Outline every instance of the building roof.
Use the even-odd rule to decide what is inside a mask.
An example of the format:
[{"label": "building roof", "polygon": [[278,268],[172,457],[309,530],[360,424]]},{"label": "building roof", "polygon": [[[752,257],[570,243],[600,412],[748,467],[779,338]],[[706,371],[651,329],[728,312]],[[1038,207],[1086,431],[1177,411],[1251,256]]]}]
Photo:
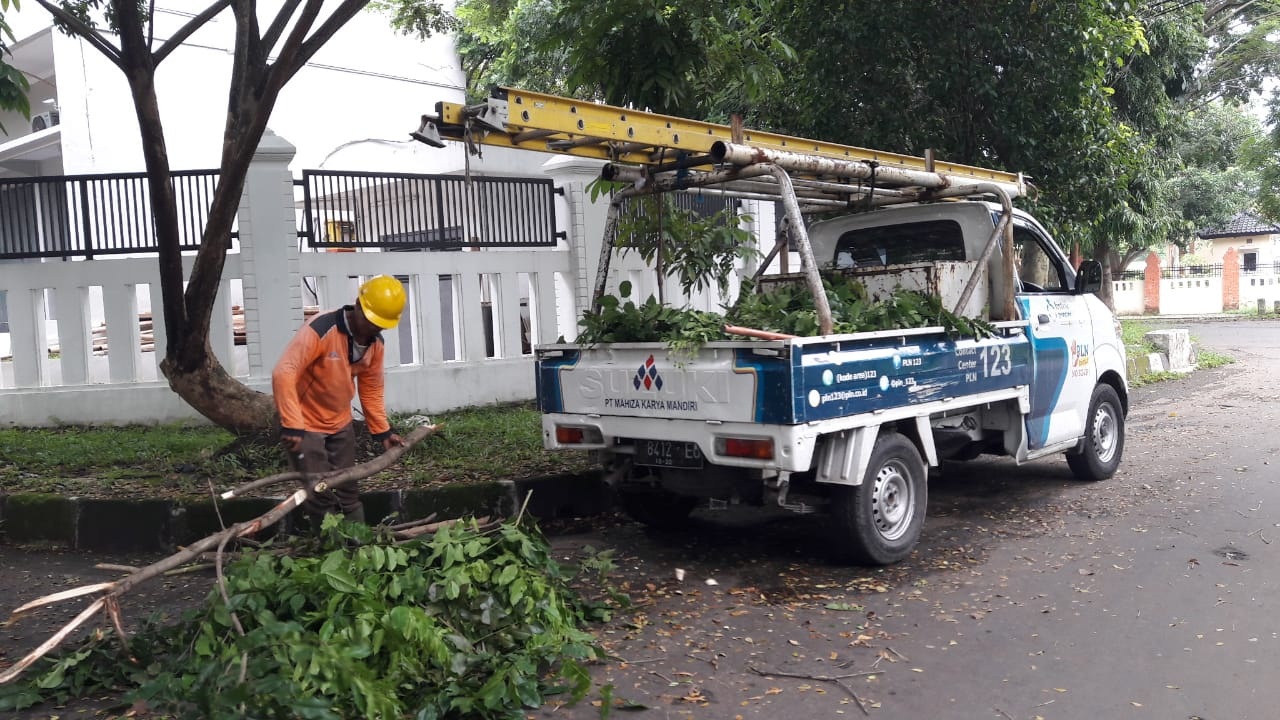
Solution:
[{"label": "building roof", "polygon": [[1280,234],[1280,227],[1266,222],[1252,213],[1240,212],[1233,217],[1223,226],[1216,228],[1206,228],[1197,232],[1197,236],[1203,239],[1208,239]]}]

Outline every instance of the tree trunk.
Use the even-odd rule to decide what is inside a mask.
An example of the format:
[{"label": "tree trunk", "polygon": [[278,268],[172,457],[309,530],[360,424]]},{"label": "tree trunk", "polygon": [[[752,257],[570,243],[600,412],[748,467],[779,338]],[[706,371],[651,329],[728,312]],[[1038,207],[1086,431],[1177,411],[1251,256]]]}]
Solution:
[{"label": "tree trunk", "polygon": [[170,386],[182,399],[215,424],[239,435],[261,433],[271,427],[275,411],[271,396],[251,389],[226,372],[207,346],[201,364],[176,372],[167,356],[161,363],[160,368],[167,378]]},{"label": "tree trunk", "polygon": [[1114,312],[1115,306],[1114,304],[1112,258],[1114,254],[1108,241],[1103,241],[1094,248],[1094,258],[1102,264],[1102,285],[1097,296],[1103,301],[1106,306]]},{"label": "tree trunk", "polygon": [[[259,29],[255,3],[248,0],[220,0],[195,17],[153,55],[147,24],[154,22],[154,8],[131,0],[111,0],[107,9],[119,38],[118,51],[93,28],[64,8],[39,0],[41,6],[119,67],[127,79],[139,124],[158,254],[166,345],[160,368],[175,393],[209,420],[240,435],[269,431],[274,411],[270,397],[248,388],[226,372],[212,352],[208,338],[230,236],[251,160],[282,88],[307,61],[370,1],[342,0],[317,29],[315,25],[324,4],[318,0],[308,0],[296,17],[301,0],[284,3],[263,37]],[[185,291],[176,200],[154,80],[157,65],[180,43],[227,7],[232,9],[237,30],[219,179],[201,241]]]}]

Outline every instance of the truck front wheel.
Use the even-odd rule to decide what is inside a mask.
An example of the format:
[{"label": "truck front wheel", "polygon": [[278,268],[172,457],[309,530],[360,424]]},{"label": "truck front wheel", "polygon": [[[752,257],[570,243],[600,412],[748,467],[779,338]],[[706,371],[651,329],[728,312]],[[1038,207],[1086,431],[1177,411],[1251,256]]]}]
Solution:
[{"label": "truck front wheel", "polygon": [[856,486],[838,486],[833,488],[832,507],[833,520],[840,543],[840,553],[843,558],[859,564],[872,565],[887,565],[905,558],[915,546],[922,531],[927,505],[927,472],[916,446],[903,435],[888,431],[877,439],[863,482]]},{"label": "truck front wheel", "polygon": [[1118,468],[1123,452],[1125,434],[1123,409],[1114,388],[1106,384],[1099,384],[1093,389],[1084,436],[1079,448],[1067,454],[1067,462],[1075,477],[1082,480],[1097,481],[1110,478]]}]

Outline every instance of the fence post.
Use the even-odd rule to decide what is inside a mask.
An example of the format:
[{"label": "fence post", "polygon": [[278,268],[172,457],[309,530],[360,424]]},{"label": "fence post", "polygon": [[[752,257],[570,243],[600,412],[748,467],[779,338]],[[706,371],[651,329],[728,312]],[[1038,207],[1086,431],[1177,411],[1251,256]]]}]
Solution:
[{"label": "fence post", "polygon": [[238,217],[246,341],[250,379],[268,378],[285,345],[303,321],[301,283],[292,175],[288,167],[296,152],[295,147],[283,138],[267,130],[258,146],[247,175],[238,213]]},{"label": "fence post", "polygon": [[1240,265],[1236,248],[1228,248],[1223,258],[1222,265],[1222,275],[1223,311],[1230,311],[1239,309],[1240,299]]},{"label": "fence post", "polygon": [[542,170],[564,189],[569,218],[566,223],[571,261],[574,272],[572,279],[575,307],[566,319],[566,313],[561,312],[562,321],[568,319],[568,328],[576,328],[577,314],[589,306],[608,208],[607,201],[592,203],[584,190],[587,184],[598,177],[603,163],[600,161],[570,156],[557,156],[543,164]]},{"label": "fence post", "polygon": [[1144,275],[1143,310],[1145,314],[1159,314],[1160,310],[1161,269],[1159,256],[1151,251],[1147,257]]}]

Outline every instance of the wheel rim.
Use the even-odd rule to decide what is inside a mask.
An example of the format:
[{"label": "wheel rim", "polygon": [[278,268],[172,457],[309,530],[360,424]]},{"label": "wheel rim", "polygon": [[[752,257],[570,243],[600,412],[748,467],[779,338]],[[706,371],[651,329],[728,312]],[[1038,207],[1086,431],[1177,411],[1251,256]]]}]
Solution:
[{"label": "wheel rim", "polygon": [[1097,407],[1093,420],[1093,428],[1091,439],[1096,457],[1101,464],[1108,464],[1113,460],[1118,448],[1118,422],[1113,406],[1104,402]]},{"label": "wheel rim", "polygon": [[908,471],[899,462],[890,462],[882,467],[875,478],[872,496],[872,508],[874,524],[878,533],[886,540],[898,540],[906,534],[914,515],[915,499],[913,488]]}]

